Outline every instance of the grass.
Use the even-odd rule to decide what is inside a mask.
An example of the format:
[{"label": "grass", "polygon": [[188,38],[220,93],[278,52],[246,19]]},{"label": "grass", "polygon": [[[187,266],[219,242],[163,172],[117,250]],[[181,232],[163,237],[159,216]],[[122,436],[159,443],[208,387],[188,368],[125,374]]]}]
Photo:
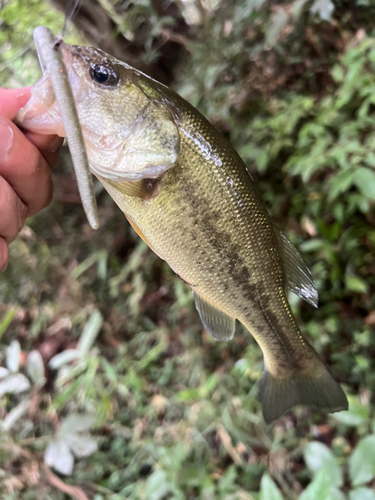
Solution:
[{"label": "grass", "polygon": [[[184,498],[243,499],[264,498],[260,485],[265,489],[275,483],[264,473],[269,472],[287,498],[296,499],[313,475],[304,464],[304,453],[311,440],[318,440],[332,449],[332,459],[345,475],[348,459],[358,437],[367,433],[370,415],[369,394],[364,391],[359,400],[354,396],[348,417],[326,416],[300,407],[273,426],[265,427],[260,410],[258,383],[263,367],[261,352],[249,334],[239,327],[233,342],[217,343],[202,329],[190,290],[174,276],[172,271],[141,242],[108,197],[103,192],[99,198],[101,226],[97,234],[88,227],[80,207],[56,203],[32,219],[12,246],[9,266],[2,276],[0,316],[2,366],[11,365],[14,373],[22,373],[29,381],[29,388],[19,394],[10,391],[1,401],[0,418],[9,422],[2,434],[2,487],[9,499],[64,498],[62,483],[78,491],[69,490],[71,498],[115,499],[120,498],[143,499]],[[49,445],[57,440],[66,418],[83,416],[90,421],[81,449],[75,453],[75,464],[68,475],[52,473],[44,463],[44,452]],[[80,440],[83,436],[69,425],[61,441]],[[61,449],[50,467],[67,471]],[[30,370],[30,352],[40,352],[41,363]],[[359,428],[353,435],[353,424]]]}]

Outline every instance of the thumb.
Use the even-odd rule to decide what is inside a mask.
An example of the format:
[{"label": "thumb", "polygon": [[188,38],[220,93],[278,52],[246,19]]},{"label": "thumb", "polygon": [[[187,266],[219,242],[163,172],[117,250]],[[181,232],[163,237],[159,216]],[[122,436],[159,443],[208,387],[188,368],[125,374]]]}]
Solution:
[{"label": "thumb", "polygon": [[23,107],[26,104],[30,97],[30,89],[33,87],[27,87],[14,89],[0,88],[0,115],[4,116],[13,121],[19,109]]}]

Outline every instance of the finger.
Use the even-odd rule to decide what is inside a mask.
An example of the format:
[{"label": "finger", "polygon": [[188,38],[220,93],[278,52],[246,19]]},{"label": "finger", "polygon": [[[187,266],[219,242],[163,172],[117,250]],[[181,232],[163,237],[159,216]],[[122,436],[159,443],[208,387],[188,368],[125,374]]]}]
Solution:
[{"label": "finger", "polygon": [[8,261],[9,255],[9,250],[8,245],[3,238],[0,237],[0,272],[4,270],[6,267]]},{"label": "finger", "polygon": [[3,238],[0,237],[0,271],[3,271],[5,268],[6,267],[9,255],[9,251],[8,246],[6,242]]},{"label": "finger", "polygon": [[48,164],[50,168],[54,167],[57,163],[61,147],[65,139],[55,135],[45,135],[39,134],[32,132],[24,131],[25,135],[30,142],[37,147]]},{"label": "finger", "polygon": [[[0,115],[6,116],[8,118],[13,121],[18,110],[26,104],[30,97],[30,89],[33,87],[28,87],[16,89],[8,89],[0,87]],[[53,167],[57,162],[60,147],[64,140],[55,135],[43,135],[25,131],[25,136],[39,149],[50,167]]]},{"label": "finger", "polygon": [[14,120],[18,110],[26,104],[30,97],[30,91],[31,87],[28,87],[13,89],[0,88],[0,115],[6,116],[9,120]]},{"label": "finger", "polygon": [[13,188],[19,197],[28,208],[28,216],[33,215],[49,204],[52,198],[52,182],[50,170],[45,160],[37,149],[14,124],[4,117],[0,115],[0,173]]},{"label": "finger", "polygon": [[17,235],[22,228],[27,214],[27,206],[23,203],[3,177],[0,176],[0,237],[4,239],[8,243],[14,240]]}]

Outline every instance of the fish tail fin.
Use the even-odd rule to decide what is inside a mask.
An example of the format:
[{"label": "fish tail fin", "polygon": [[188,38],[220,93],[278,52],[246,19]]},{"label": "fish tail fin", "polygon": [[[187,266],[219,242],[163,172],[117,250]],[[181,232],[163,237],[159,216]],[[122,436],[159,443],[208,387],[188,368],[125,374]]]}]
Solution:
[{"label": "fish tail fin", "polygon": [[295,370],[285,376],[280,376],[274,375],[265,369],[260,382],[260,386],[263,416],[266,423],[270,423],[279,418],[297,404],[302,404],[308,406],[317,408],[326,413],[348,410],[348,401],[341,387],[333,378],[331,374],[316,355],[316,361],[310,369],[299,370]]}]

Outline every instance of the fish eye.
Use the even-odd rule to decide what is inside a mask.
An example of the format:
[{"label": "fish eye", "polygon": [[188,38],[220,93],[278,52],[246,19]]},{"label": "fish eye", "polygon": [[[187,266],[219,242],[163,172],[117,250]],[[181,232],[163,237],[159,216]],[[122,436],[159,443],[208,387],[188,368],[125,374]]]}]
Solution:
[{"label": "fish eye", "polygon": [[100,85],[106,87],[112,87],[118,84],[119,78],[118,74],[112,66],[101,64],[96,64],[91,66],[89,72],[91,79]]}]

